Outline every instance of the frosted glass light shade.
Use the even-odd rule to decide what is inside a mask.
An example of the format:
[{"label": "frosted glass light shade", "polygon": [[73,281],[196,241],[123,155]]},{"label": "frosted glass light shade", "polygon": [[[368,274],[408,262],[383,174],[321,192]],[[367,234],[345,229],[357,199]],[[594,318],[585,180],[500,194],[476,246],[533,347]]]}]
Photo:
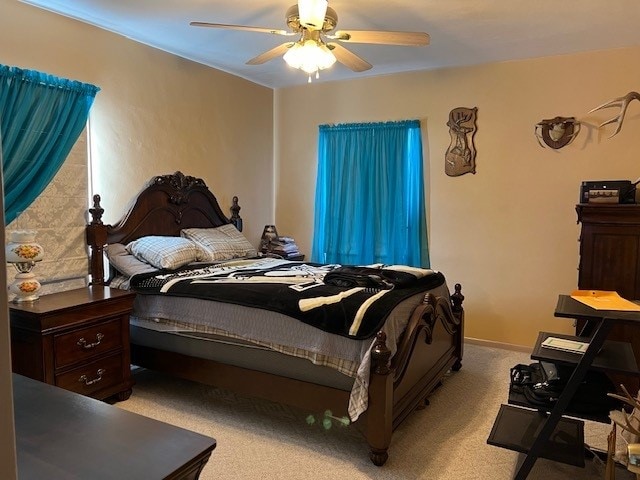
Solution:
[{"label": "frosted glass light shade", "polygon": [[328,4],[328,0],[299,0],[298,7],[299,20],[300,24],[311,30],[322,30]]},{"label": "frosted glass light shade", "polygon": [[320,44],[314,40],[307,40],[302,43],[298,42],[291,47],[283,57],[287,64],[291,67],[304,70],[308,75],[330,67],[337,61],[332,52],[324,44]]}]

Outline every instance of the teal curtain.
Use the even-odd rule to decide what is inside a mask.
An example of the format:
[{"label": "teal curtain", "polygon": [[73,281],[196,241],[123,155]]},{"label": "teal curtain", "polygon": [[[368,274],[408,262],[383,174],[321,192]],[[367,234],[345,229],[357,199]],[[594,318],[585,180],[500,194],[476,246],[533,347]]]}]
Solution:
[{"label": "teal curtain", "polygon": [[90,108],[99,88],[92,85],[60,78],[44,73],[0,65],[0,130],[2,139],[5,224],[9,224],[36,199],[57,173],[86,124]]},{"label": "teal curtain", "polygon": [[315,205],[314,234],[312,249],[312,261],[350,265],[361,265],[374,263],[403,264],[419,267],[429,267],[429,258],[424,193],[423,162],[420,123],[417,119],[395,122],[356,124],[324,125],[319,126],[318,165]]}]

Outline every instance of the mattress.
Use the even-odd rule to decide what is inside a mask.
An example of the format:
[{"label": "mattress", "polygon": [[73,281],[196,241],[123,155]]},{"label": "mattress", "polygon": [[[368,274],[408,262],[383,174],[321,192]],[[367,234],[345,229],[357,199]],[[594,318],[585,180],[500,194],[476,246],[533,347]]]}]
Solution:
[{"label": "mattress", "polygon": [[182,354],[193,357],[206,359],[230,365],[264,372],[348,391],[352,390],[354,378],[344,374],[331,367],[314,364],[305,358],[284,354],[265,346],[228,336],[187,330],[160,322],[145,320],[132,316],[130,320],[131,342],[134,344]]},{"label": "mattress", "polygon": [[[280,313],[255,308],[199,299],[158,295],[138,295],[135,300],[131,326],[131,339],[132,343],[222,362],[350,391],[349,416],[353,422],[366,410],[368,403],[368,387],[370,363],[370,351],[375,339],[358,340],[328,333]],[[397,343],[413,310],[423,300],[425,292],[407,298],[393,309],[382,329],[387,334],[387,346],[394,355]],[[434,295],[449,296],[448,287],[444,284],[431,290]]]}]

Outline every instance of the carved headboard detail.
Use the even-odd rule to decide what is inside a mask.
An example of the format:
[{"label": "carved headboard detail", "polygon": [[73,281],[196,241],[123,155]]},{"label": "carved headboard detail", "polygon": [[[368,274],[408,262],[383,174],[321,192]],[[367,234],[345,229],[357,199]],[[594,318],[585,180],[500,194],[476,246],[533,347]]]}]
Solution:
[{"label": "carved headboard detail", "polygon": [[104,285],[104,267],[103,254],[105,244],[120,243],[126,244],[138,238],[151,235],[179,236],[182,229],[191,228],[210,228],[232,223],[241,230],[242,220],[238,213],[240,208],[237,203],[237,197],[234,197],[232,209],[233,223],[225,216],[216,199],[202,179],[186,175],[179,171],[172,174],[153,177],[135,197],[124,216],[114,225],[104,225],[102,221],[103,209],[100,204],[101,195],[93,195],[93,207],[89,209],[91,220],[86,229],[86,237],[90,252],[90,266],[91,284]]}]

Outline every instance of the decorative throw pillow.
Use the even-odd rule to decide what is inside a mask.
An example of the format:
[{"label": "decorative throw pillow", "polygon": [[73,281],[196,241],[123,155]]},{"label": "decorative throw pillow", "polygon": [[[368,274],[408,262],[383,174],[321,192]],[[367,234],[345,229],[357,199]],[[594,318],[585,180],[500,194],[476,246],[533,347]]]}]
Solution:
[{"label": "decorative throw pillow", "polygon": [[197,261],[201,253],[199,247],[193,242],[185,238],[168,236],[146,236],[130,242],[127,246],[127,250],[138,258],[152,265],[157,268],[173,270],[190,263]]},{"label": "decorative throw pillow", "polygon": [[245,257],[252,257],[257,255],[256,249],[231,223],[214,228],[199,228],[185,229],[180,232],[182,236],[189,239],[198,244],[205,253],[204,257],[199,260],[210,262]]},{"label": "decorative throw pillow", "polygon": [[131,254],[123,244],[118,243],[114,244],[106,245],[105,252],[111,266],[124,275],[130,277],[136,274],[153,272],[158,270],[157,268]]}]

